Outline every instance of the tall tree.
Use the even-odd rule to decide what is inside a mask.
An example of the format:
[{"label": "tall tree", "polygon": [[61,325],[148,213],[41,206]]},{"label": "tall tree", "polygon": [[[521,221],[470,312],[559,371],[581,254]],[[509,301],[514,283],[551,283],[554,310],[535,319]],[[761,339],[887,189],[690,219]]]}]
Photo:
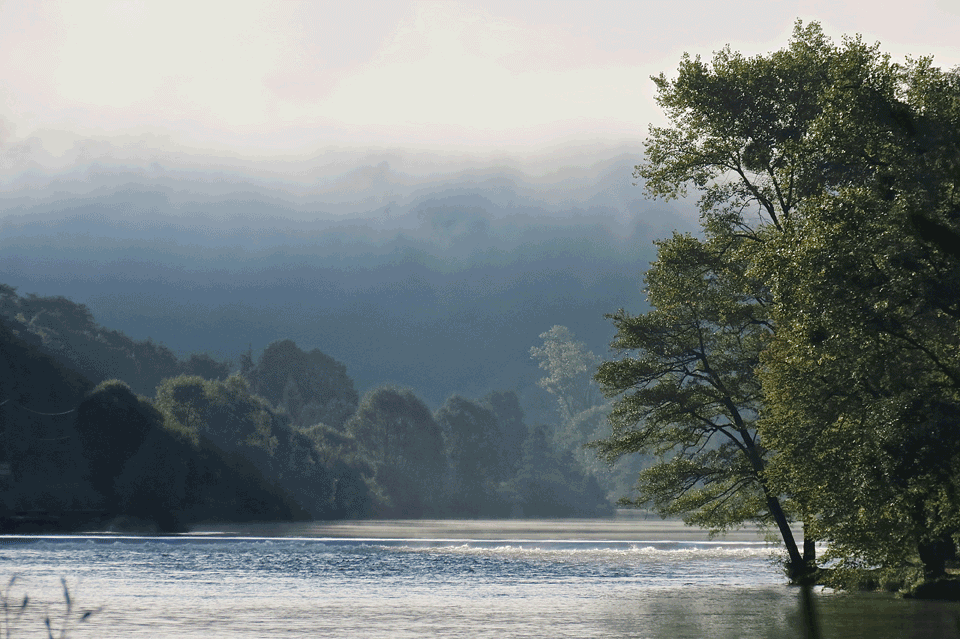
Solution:
[{"label": "tall tree", "polygon": [[517,394],[513,391],[493,391],[484,398],[483,404],[492,411],[496,419],[497,427],[497,433],[496,438],[500,467],[504,474],[500,479],[506,479],[514,475],[519,468],[522,460],[522,447],[528,436],[528,430],[524,421],[525,417]]},{"label": "tall tree", "polygon": [[356,412],[346,423],[345,430],[356,441],[361,453],[374,469],[376,482],[382,489],[388,502],[381,514],[406,518],[413,518],[439,513],[442,500],[442,485],[446,468],[442,432],[427,406],[411,390],[384,385],[366,394]]},{"label": "tall tree", "polygon": [[917,554],[928,580],[944,575],[944,560],[954,553],[960,527],[959,434],[960,410],[960,255],[957,250],[960,228],[960,77],[934,68],[922,58],[879,74],[849,68],[846,84],[837,87],[812,139],[834,147],[845,165],[859,168],[855,176],[807,201],[792,225],[770,241],[758,266],[775,292],[778,335],[764,359],[763,378],[770,405],[764,428],[783,455],[778,467],[830,538],[837,554],[867,563],[901,567]]},{"label": "tall tree", "polygon": [[[770,302],[762,318],[772,335],[761,355],[762,413],[756,427],[775,451],[765,474],[778,492],[792,495],[795,506],[840,551],[898,560],[910,549],[924,556],[954,530],[950,461],[932,474],[921,471],[922,452],[936,442],[957,449],[951,434],[955,400],[955,307],[957,239],[957,74],[943,74],[924,59],[897,66],[874,45],[865,45],[858,36],[834,46],[816,23],[798,24],[786,49],[750,59],[724,48],[708,63],[684,55],[676,79],[653,78],[670,126],[651,128],[644,161],[634,173],[653,197],[678,197],[691,185],[701,193],[699,203],[707,242],[716,245],[738,242],[737,260],[769,290]],[[885,485],[880,491],[904,507],[877,508],[875,481]],[[880,533],[903,520],[903,536]]]},{"label": "tall tree", "polygon": [[567,422],[576,414],[597,405],[600,396],[591,376],[600,360],[582,342],[576,341],[573,333],[565,326],[556,325],[539,336],[543,341],[543,345],[530,348],[531,357],[537,361],[540,368],[546,372],[545,376],[538,381],[539,385],[557,398],[559,413],[562,421]]},{"label": "tall tree", "polygon": [[450,476],[447,489],[449,503],[453,514],[461,516],[474,516],[489,515],[499,510],[497,502],[499,480],[508,476],[500,456],[499,430],[496,415],[486,407],[458,395],[453,395],[436,411],[435,418],[443,433],[444,446],[450,468]]},{"label": "tall tree", "polygon": [[622,310],[611,317],[619,330],[613,344],[622,357],[602,364],[596,376],[608,396],[617,398],[609,418],[613,434],[593,444],[610,461],[631,453],[654,455],[658,460],[639,474],[637,506],[651,502],[663,516],[682,514],[686,523],[722,530],[753,520],[777,526],[795,572],[804,564],[778,494],[766,479],[767,452],[755,425],[762,406],[762,394],[755,370],[761,353],[772,335],[765,313],[770,300],[763,287],[745,276],[743,264],[733,258],[737,247],[726,242],[705,243],[689,236],[677,235],[658,243],[658,258],[645,275],[647,297],[654,309],[636,317]]}]

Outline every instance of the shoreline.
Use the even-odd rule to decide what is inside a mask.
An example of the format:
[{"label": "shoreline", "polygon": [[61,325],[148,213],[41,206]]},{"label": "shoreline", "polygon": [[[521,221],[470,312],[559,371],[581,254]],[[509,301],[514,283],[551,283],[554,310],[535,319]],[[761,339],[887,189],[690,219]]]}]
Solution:
[{"label": "shoreline", "polygon": [[317,522],[275,523],[271,522],[234,524],[222,523],[192,526],[188,535],[234,534],[241,536],[276,537],[315,537],[341,539],[359,538],[366,539],[440,539],[485,541],[511,539],[535,540],[654,541],[703,541],[726,542],[765,541],[765,532],[752,525],[710,538],[709,531],[684,525],[680,520],[664,520],[655,515],[631,514],[619,514],[613,517],[582,519],[482,519],[478,520],[438,519],[403,520],[360,520]]}]

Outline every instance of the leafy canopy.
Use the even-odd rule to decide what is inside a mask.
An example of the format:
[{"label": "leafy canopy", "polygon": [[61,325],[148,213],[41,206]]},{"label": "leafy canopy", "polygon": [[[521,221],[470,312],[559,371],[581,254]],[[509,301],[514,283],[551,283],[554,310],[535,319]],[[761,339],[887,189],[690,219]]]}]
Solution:
[{"label": "leafy canopy", "polygon": [[[614,435],[599,445],[608,456],[648,450],[661,454],[662,463],[640,477],[641,499],[653,499],[664,512],[688,512],[691,521],[724,523],[742,520],[748,510],[708,510],[710,501],[737,491],[746,504],[752,488],[766,491],[766,505],[789,495],[788,505],[843,556],[902,563],[914,548],[921,556],[960,530],[956,505],[957,454],[934,454],[958,450],[960,320],[960,207],[957,184],[960,179],[960,93],[957,73],[943,73],[924,58],[900,64],[856,36],[833,44],[816,23],[798,23],[785,49],[751,59],[725,48],[707,62],[684,55],[675,78],[655,77],[658,101],[671,125],[651,128],[644,161],[635,170],[649,196],[675,198],[697,189],[705,240],[676,237],[663,243],[646,283],[654,310],[642,316],[614,315],[623,360],[602,364],[598,377],[608,394],[619,398],[611,418]],[[748,426],[737,438],[744,453],[753,443],[762,463],[750,462],[756,483],[736,483],[734,458],[722,452],[739,446],[729,435],[742,423]],[[713,443],[725,436],[728,448]]]}]

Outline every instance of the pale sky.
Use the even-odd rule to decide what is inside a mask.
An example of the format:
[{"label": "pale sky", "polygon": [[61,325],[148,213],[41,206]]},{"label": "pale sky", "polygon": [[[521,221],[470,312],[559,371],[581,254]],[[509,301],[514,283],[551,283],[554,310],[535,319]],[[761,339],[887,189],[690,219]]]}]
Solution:
[{"label": "pale sky", "polygon": [[29,156],[82,158],[109,149],[147,149],[248,158],[305,157],[330,149],[401,148],[453,153],[519,153],[576,142],[632,143],[643,139],[651,122],[661,122],[649,75],[673,72],[683,51],[707,57],[727,43],[746,54],[765,53],[784,47],[797,18],[820,21],[829,36],[859,33],[895,56],[933,54],[938,67],[960,66],[960,0],[804,1],[800,2],[691,0],[616,2],[511,1],[449,2],[137,1],[83,0],[52,2],[12,0],[0,3],[0,154],[6,175]]}]

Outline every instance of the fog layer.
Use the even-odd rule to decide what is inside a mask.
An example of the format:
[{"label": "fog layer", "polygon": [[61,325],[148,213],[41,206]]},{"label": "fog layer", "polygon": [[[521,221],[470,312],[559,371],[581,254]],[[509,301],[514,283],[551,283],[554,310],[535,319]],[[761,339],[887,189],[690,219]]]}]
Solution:
[{"label": "fog layer", "polygon": [[561,322],[601,353],[612,332],[602,315],[622,307],[642,311],[641,276],[653,254],[652,240],[689,225],[667,205],[643,202],[630,174],[638,156],[620,150],[606,159],[570,164],[481,167],[462,161],[452,171],[420,171],[393,169],[418,166],[416,157],[397,153],[378,156],[340,170],[316,162],[282,182],[272,172],[234,166],[228,170],[124,166],[112,171],[94,163],[64,171],[41,173],[8,185],[0,212],[0,274],[23,294],[62,295],[88,305],[98,321],[138,339],[153,337],[182,354],[199,351],[234,358],[249,348],[257,352],[275,339],[292,338],[305,349],[317,348],[346,363],[360,390],[389,380],[412,386],[435,404],[452,392],[474,393],[525,386],[534,370],[527,354],[540,333]]}]

